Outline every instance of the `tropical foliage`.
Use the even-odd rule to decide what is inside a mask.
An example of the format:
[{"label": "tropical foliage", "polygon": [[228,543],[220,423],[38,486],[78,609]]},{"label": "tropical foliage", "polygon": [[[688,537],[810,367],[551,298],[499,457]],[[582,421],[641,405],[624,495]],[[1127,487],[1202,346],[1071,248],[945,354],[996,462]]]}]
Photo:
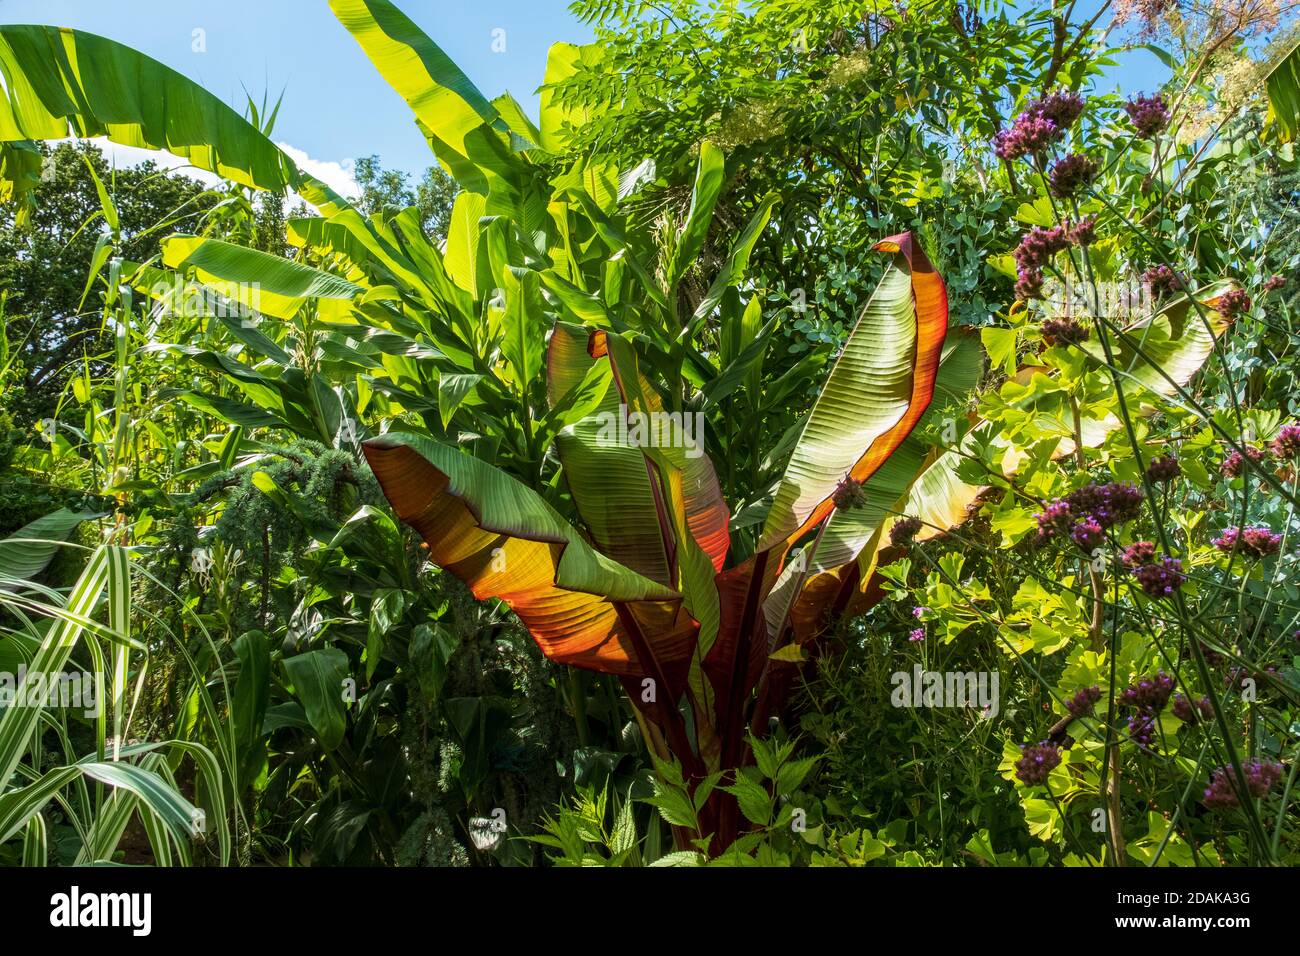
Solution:
[{"label": "tropical foliage", "polygon": [[[85,676],[85,713],[16,687],[0,712],[0,858],[28,864],[101,862],[446,865],[1220,865],[1294,862],[1298,711],[1294,334],[1296,68],[1291,25],[1264,4],[1122,5],[1078,21],[1072,3],[1038,10],[940,0],[862,12],[860,4],[575,3],[597,42],[551,48],[536,123],[511,95],[487,99],[431,38],[387,0],[331,0],[334,16],[410,110],[437,163],[416,186],[372,157],[357,165],[363,193],[351,202],[300,168],[269,136],[278,108],[250,101],[243,115],[178,73],[114,40],[56,27],[0,25],[0,184],[10,249],[3,342],[0,468],[13,501],[0,542],[0,673]],[[94,150],[42,144],[71,135],[172,152],[227,183],[210,189],[156,171],[112,172]],[[1103,93],[1112,58],[1139,41],[1165,64],[1164,92]]]}]

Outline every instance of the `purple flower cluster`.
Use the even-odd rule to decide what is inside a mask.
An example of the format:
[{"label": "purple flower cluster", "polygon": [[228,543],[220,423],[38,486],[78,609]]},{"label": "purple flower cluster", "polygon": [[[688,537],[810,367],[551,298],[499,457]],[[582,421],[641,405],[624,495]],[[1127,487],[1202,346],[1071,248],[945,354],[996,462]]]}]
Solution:
[{"label": "purple flower cluster", "polygon": [[1089,186],[1095,178],[1098,168],[1096,161],[1082,154],[1071,153],[1056,162],[1050,171],[1049,178],[1050,191],[1057,197],[1063,199],[1070,199]]},{"label": "purple flower cluster", "polygon": [[1076,524],[1071,531],[1072,540],[1086,553],[1091,554],[1104,545],[1106,540],[1103,528],[1095,519],[1088,517]]},{"label": "purple flower cluster", "polygon": [[1226,320],[1231,321],[1248,312],[1251,307],[1251,297],[1242,289],[1233,289],[1220,296],[1217,303],[1216,309]]},{"label": "purple flower cluster", "polygon": [[1048,504],[1044,510],[1035,514],[1038,524],[1038,536],[1041,541],[1048,539],[1059,533],[1067,533],[1071,531],[1073,524],[1073,518],[1068,502],[1061,500],[1057,500]]},{"label": "purple flower cluster", "polygon": [[1176,456],[1170,452],[1152,460],[1146,470],[1146,478],[1153,483],[1169,483],[1176,479],[1181,473],[1181,467]]},{"label": "purple flower cluster", "polygon": [[1133,574],[1145,593],[1153,597],[1161,597],[1170,595],[1184,584],[1187,578],[1182,572],[1181,560],[1164,556],[1159,564],[1148,564],[1133,570]]},{"label": "purple flower cluster", "polygon": [[1049,345],[1074,345],[1087,340],[1090,335],[1089,328],[1071,319],[1048,319],[1043,322],[1041,327],[1044,339]]},{"label": "purple flower cluster", "polygon": [[892,545],[899,546],[904,546],[912,542],[916,535],[921,530],[923,523],[919,518],[909,516],[902,518],[895,522],[890,531],[890,540]]},{"label": "purple flower cluster", "polygon": [[1049,742],[1045,741],[1039,744],[1022,747],[1022,757],[1015,764],[1017,778],[1026,785],[1038,785],[1046,782],[1050,773],[1061,761],[1059,750]]},{"label": "purple flower cluster", "polygon": [[1178,693],[1174,697],[1171,710],[1180,721],[1190,724],[1198,722],[1203,719],[1208,720],[1213,715],[1212,706],[1208,697],[1202,696],[1194,702],[1182,693]]},{"label": "purple flower cluster", "polygon": [[1140,712],[1128,718],[1128,731],[1129,737],[1140,749],[1144,753],[1148,754],[1152,753],[1151,746],[1155,733],[1156,719],[1152,714],[1145,712]]},{"label": "purple flower cluster", "polygon": [[1286,277],[1279,275],[1273,275],[1264,281],[1263,285],[1264,291],[1274,291],[1283,288],[1287,283]]},{"label": "purple flower cluster", "polygon": [[1019,115],[1010,128],[997,133],[993,142],[995,154],[1003,160],[1013,160],[1029,155],[1036,155],[1046,151],[1060,136],[1062,132],[1052,121],[1042,116],[1026,112]]},{"label": "purple flower cluster", "polygon": [[866,497],[862,489],[862,483],[846,475],[838,484],[832,494],[832,501],[836,508],[847,510],[862,506],[866,501]]},{"label": "purple flower cluster", "polygon": [[1059,91],[1029,104],[1008,129],[998,133],[994,140],[994,151],[1000,159],[1011,160],[1044,152],[1064,135],[1065,131],[1077,121],[1084,108],[1084,100],[1077,94]]},{"label": "purple flower cluster", "polygon": [[1096,232],[1096,221],[1094,217],[1088,216],[1080,219],[1070,227],[1068,234],[1070,241],[1079,246],[1090,246],[1094,240]]},{"label": "purple flower cluster", "polygon": [[1271,446],[1274,456],[1280,459],[1292,459],[1300,457],[1300,425],[1294,424],[1283,425]]},{"label": "purple flower cluster", "polygon": [[[1233,450],[1225,457],[1220,466],[1220,470],[1223,475],[1230,478],[1238,477],[1244,471],[1244,458],[1240,452]],[[1260,448],[1250,445],[1243,445],[1247,457],[1253,462],[1257,463],[1265,459],[1265,452]]]},{"label": "purple flower cluster", "polygon": [[1221,536],[1213,540],[1212,544],[1224,553],[1240,552],[1252,557],[1262,558],[1278,553],[1283,538],[1265,527],[1255,526],[1240,528],[1234,526],[1225,529]]},{"label": "purple flower cluster", "polygon": [[1124,108],[1137,132],[1141,138],[1152,139],[1167,127],[1171,118],[1164,96],[1158,93],[1151,96],[1138,95],[1125,104]]},{"label": "purple flower cluster", "polygon": [[1091,516],[1104,528],[1130,521],[1139,517],[1144,494],[1131,482],[1111,482],[1105,484],[1091,483],[1067,495],[1065,500],[1075,514]]},{"label": "purple flower cluster", "polygon": [[1091,483],[1050,504],[1035,516],[1038,522],[1038,538],[1041,542],[1060,534],[1068,533],[1077,544],[1089,554],[1106,543],[1103,530],[1139,517],[1143,495],[1135,486],[1125,482],[1112,482],[1104,484]]},{"label": "purple flower cluster", "polygon": [[[1242,767],[1247,787],[1251,795],[1257,798],[1262,798],[1274,787],[1283,776],[1284,768],[1280,762],[1256,760],[1247,761]],[[1231,782],[1231,778],[1235,776],[1231,767],[1224,765],[1211,773],[1210,784],[1203,793],[1203,801],[1206,806],[1213,809],[1229,808],[1239,806],[1240,802]]]},{"label": "purple flower cluster", "polygon": [[1039,295],[1044,280],[1043,270],[1051,261],[1053,256],[1070,245],[1069,231],[1063,224],[1049,228],[1033,227],[1022,238],[1013,254],[1017,267],[1016,295],[1023,300]]},{"label": "purple flower cluster", "polygon": [[1137,712],[1127,720],[1129,736],[1144,753],[1151,753],[1150,747],[1155,734],[1157,717],[1166,705],[1175,685],[1174,678],[1161,670],[1153,677],[1145,677],[1121,692],[1119,701],[1122,706],[1131,707]]},{"label": "purple flower cluster", "polygon": [[1161,670],[1152,677],[1145,677],[1122,691],[1119,698],[1121,705],[1131,707],[1157,715],[1166,705],[1175,686],[1174,678]]},{"label": "purple flower cluster", "polygon": [[924,627],[919,627],[909,631],[909,641],[914,642],[918,642],[924,640],[926,636],[926,632]]},{"label": "purple flower cluster", "polygon": [[1156,547],[1154,543],[1149,541],[1138,541],[1126,547],[1122,552],[1120,559],[1122,564],[1128,569],[1136,569],[1153,562],[1156,555]]},{"label": "purple flower cluster", "polygon": [[1151,296],[1158,300],[1179,291],[1184,285],[1183,278],[1168,266],[1162,264],[1151,267],[1144,271],[1141,277],[1141,281],[1147,288]]},{"label": "purple flower cluster", "polygon": [[1092,713],[1096,702],[1100,699],[1101,693],[1099,686],[1094,685],[1077,691],[1073,697],[1066,701],[1065,706],[1070,715],[1076,718],[1082,717]]}]

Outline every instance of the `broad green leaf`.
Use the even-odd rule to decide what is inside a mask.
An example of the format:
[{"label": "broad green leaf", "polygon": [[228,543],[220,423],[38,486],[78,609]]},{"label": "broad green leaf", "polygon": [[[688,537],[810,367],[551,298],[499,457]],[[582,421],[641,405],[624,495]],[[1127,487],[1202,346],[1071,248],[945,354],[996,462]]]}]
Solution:
[{"label": "broad green leaf", "polygon": [[102,517],[102,513],[74,512],[67,509],[61,509],[26,525],[0,541],[0,582],[8,581],[30,580],[44,570],[79,524],[84,521]]},{"label": "broad green leaf", "polygon": [[815,404],[792,455],[765,524],[760,549],[793,540],[825,518],[832,509],[831,495],[845,476],[864,482],[893,454],[929,406],[946,333],[948,310],[943,283],[909,233],[881,242],[876,248],[896,254],[864,309]]},{"label": "broad green leaf", "polygon": [[667,269],[666,286],[673,289],[693,263],[705,240],[712,220],[714,208],[723,187],[725,159],[721,151],[707,141],[701,145],[691,204],[685,221],[677,237]]},{"label": "broad green leaf", "polygon": [[348,677],[348,657],[342,650],[334,647],[327,647],[285,658],[283,664],[288,677],[322,748],[328,751],[335,749],[342,742],[346,728],[346,715],[344,703],[345,681]]},{"label": "broad green leaf", "polygon": [[1300,126],[1300,43],[1297,43],[1268,73],[1265,80],[1269,105],[1268,115],[1279,126],[1282,142],[1291,142],[1296,138],[1297,130]]},{"label": "broad green leaf", "polygon": [[260,251],[214,239],[192,236],[174,236],[163,241],[163,261],[170,268],[192,268],[199,281],[230,299],[241,303],[254,311],[285,319],[293,317],[308,298],[334,300],[341,305],[354,299],[363,291],[360,286],[332,274]]},{"label": "broad green leaf", "polygon": [[462,155],[467,155],[464,138],[473,128],[497,120],[497,112],[455,63],[407,17],[387,0],[331,0],[331,8],[341,23],[353,36],[382,76],[406,102],[420,122],[438,139]]},{"label": "broad green leaf", "polygon": [[301,172],[275,144],[229,106],[181,74],[120,43],[88,33],[46,26],[0,25],[0,73],[4,76],[5,95],[0,98],[0,141],[60,140],[72,135],[83,138],[102,136],[124,145],[172,152],[196,165],[242,185],[280,193],[292,188],[327,215],[349,205],[321,182]]}]

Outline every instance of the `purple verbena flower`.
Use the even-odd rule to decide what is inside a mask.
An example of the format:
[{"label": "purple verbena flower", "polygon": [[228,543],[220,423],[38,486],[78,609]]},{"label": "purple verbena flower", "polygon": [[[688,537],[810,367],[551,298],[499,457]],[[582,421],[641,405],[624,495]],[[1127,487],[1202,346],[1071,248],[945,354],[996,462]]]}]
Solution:
[{"label": "purple verbena flower", "polygon": [[[1230,478],[1235,478],[1243,473],[1245,460],[1240,451],[1232,450],[1223,460],[1220,465],[1220,470],[1223,475]],[[1247,458],[1257,463],[1263,460],[1266,453],[1261,449],[1251,445],[1243,445]]]},{"label": "purple verbena flower", "polygon": [[1061,132],[1053,122],[1040,116],[1024,113],[1017,117],[1011,127],[996,134],[993,142],[995,155],[1004,160],[1013,160],[1030,155],[1036,155],[1046,151],[1059,137]]},{"label": "purple verbena flower", "polygon": [[1186,579],[1182,571],[1181,560],[1164,556],[1159,564],[1150,564],[1134,569],[1133,573],[1145,593],[1154,597],[1168,596],[1181,588]]},{"label": "purple verbena flower", "polygon": [[1134,484],[1126,482],[1113,482],[1102,484],[1094,482],[1066,495],[1066,500],[1074,514],[1092,517],[1104,528],[1136,519],[1140,514],[1144,495]]},{"label": "purple verbena flower", "polygon": [[1097,224],[1094,217],[1089,216],[1082,218],[1069,227],[1068,236],[1071,242],[1078,246],[1088,246],[1092,244],[1095,238]]},{"label": "purple verbena flower", "polygon": [[1141,281],[1147,288],[1151,296],[1158,300],[1175,293],[1184,287],[1183,279],[1167,265],[1160,264],[1149,268],[1141,275]]},{"label": "purple verbena flower", "polygon": [[1049,178],[1050,191],[1058,198],[1069,199],[1088,187],[1096,176],[1098,166],[1096,162],[1085,155],[1071,153],[1056,162],[1050,171]]},{"label": "purple verbena flower", "polygon": [[1162,670],[1151,676],[1142,678],[1122,691],[1119,698],[1121,705],[1130,707],[1157,715],[1165,706],[1175,686],[1174,678]]},{"label": "purple verbena flower", "polygon": [[1164,96],[1158,93],[1151,96],[1138,95],[1125,104],[1124,108],[1140,138],[1152,139],[1167,127],[1171,118]]},{"label": "purple verbena flower", "polygon": [[846,475],[838,484],[832,494],[832,501],[836,508],[846,510],[859,507],[866,503],[866,497],[862,489],[862,483]]},{"label": "purple verbena flower", "polygon": [[1158,484],[1171,482],[1181,474],[1181,467],[1176,456],[1171,453],[1167,453],[1150,461],[1146,470],[1146,476],[1149,481]]},{"label": "purple verbena flower", "polygon": [[1084,99],[1079,95],[1070,91],[1057,90],[1038,100],[1031,103],[1027,106],[1026,112],[1036,114],[1054,123],[1058,129],[1064,131],[1073,125],[1083,113],[1085,106]]},{"label": "purple verbena flower", "polygon": [[1035,515],[1038,522],[1038,537],[1040,541],[1048,539],[1059,533],[1065,533],[1073,529],[1074,520],[1068,502],[1060,500],[1055,500],[1047,505],[1045,509]]},{"label": "purple verbena flower", "polygon": [[1226,320],[1231,321],[1251,310],[1251,297],[1242,289],[1233,289],[1222,294],[1218,300],[1216,309]]},{"label": "purple verbena flower", "polygon": [[1151,750],[1151,744],[1155,734],[1155,717],[1147,712],[1140,712],[1128,718],[1128,731],[1130,739],[1137,744],[1141,752],[1149,754]]},{"label": "purple verbena flower", "polygon": [[1300,457],[1300,425],[1294,424],[1287,424],[1282,427],[1271,445],[1271,449],[1275,457],[1285,460]]},{"label": "purple verbena flower", "polygon": [[[1255,798],[1263,798],[1281,779],[1285,769],[1281,763],[1256,759],[1244,763],[1241,768],[1248,792]],[[1210,784],[1203,793],[1203,803],[1212,810],[1240,806],[1240,800],[1232,784],[1235,774],[1231,766],[1222,766],[1211,773]]]},{"label": "purple verbena flower", "polygon": [[1089,328],[1071,319],[1048,319],[1043,322],[1041,327],[1044,339],[1049,345],[1075,345],[1087,340],[1090,335]]},{"label": "purple verbena flower", "polygon": [[1072,539],[1085,553],[1090,554],[1104,545],[1106,540],[1103,529],[1094,518],[1087,518],[1075,524],[1071,532]]},{"label": "purple verbena flower", "polygon": [[1078,718],[1092,713],[1095,705],[1101,695],[1100,688],[1095,685],[1080,690],[1064,704],[1072,717]]},{"label": "purple verbena flower", "polygon": [[1130,569],[1136,569],[1153,561],[1156,554],[1156,547],[1154,543],[1149,541],[1137,541],[1125,548],[1121,554],[1121,564]]},{"label": "purple verbena flower", "polygon": [[1251,557],[1262,558],[1275,554],[1280,550],[1281,536],[1264,527],[1254,526],[1239,528],[1234,526],[1225,529],[1222,534],[1211,542],[1217,549],[1225,553],[1239,552]]},{"label": "purple verbena flower", "polygon": [[1039,744],[1022,747],[1022,757],[1015,764],[1017,778],[1023,783],[1030,786],[1045,784],[1052,769],[1059,765],[1061,761],[1059,750],[1049,742],[1045,741]]},{"label": "purple verbena flower", "polygon": [[1188,724],[1196,723],[1203,719],[1207,720],[1213,715],[1212,706],[1208,697],[1202,696],[1194,702],[1182,693],[1178,693],[1174,697],[1171,709],[1175,716],[1181,721]]},{"label": "purple verbena flower", "polygon": [[918,532],[922,529],[923,523],[918,517],[903,517],[894,523],[890,531],[890,540],[892,545],[899,546],[904,546],[912,542]]}]

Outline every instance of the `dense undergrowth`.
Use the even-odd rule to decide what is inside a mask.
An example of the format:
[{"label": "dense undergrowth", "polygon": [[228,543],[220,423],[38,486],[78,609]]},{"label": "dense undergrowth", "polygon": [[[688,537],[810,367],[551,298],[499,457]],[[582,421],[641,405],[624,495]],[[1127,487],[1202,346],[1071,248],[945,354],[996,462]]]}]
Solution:
[{"label": "dense undergrowth", "polygon": [[[1300,405],[1297,390],[1296,30],[1270,3],[1121,4],[1081,23],[1072,4],[1037,10],[943,0],[865,16],[852,3],[760,3],[744,14],[695,3],[577,2],[598,42],[552,50],[536,125],[508,96],[489,102],[400,14],[381,0],[334,0],[334,11],[424,124],[439,162],[418,187],[369,161],[363,198],[348,204],[273,149],[265,103],[241,118],[202,98],[230,185],[207,189],[173,173],[111,171],[94,147],[37,145],[59,124],[110,137],[111,91],[86,89],[78,106],[30,78],[57,42],[104,54],[101,38],[0,26],[7,100],[29,106],[3,146],[5,286],[0,385],[0,672],[98,675],[76,704],[8,698],[0,715],[0,863],[50,865],[108,860],[209,865],[1285,865],[1299,862],[1295,783],[1300,754],[1300,593],[1295,585]],[[597,440],[594,417],[611,408],[704,423],[687,443],[620,458]],[[1108,66],[1141,42],[1167,67],[1145,90],[1113,91]],[[139,117],[139,139],[177,150],[167,118]],[[135,76],[197,90],[140,56]],[[391,45],[419,52],[417,66],[394,67]]]}]

